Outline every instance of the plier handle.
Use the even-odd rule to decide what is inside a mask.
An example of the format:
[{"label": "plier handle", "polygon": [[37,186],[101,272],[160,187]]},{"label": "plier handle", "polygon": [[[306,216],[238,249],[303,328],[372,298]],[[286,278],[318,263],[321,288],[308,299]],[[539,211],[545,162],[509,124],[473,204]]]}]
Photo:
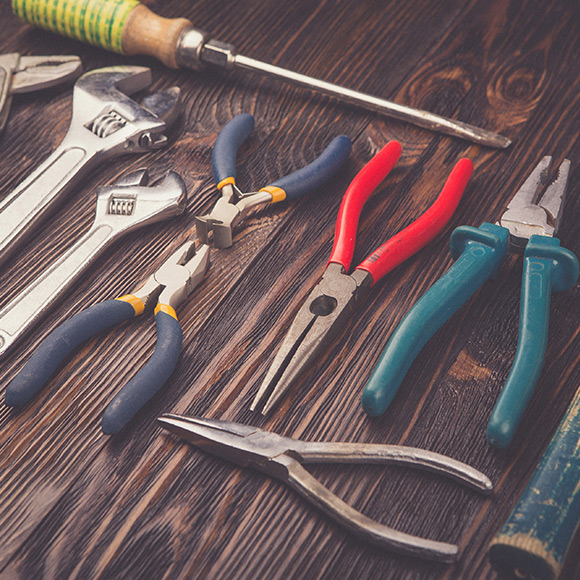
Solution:
[{"label": "plier handle", "polygon": [[460,552],[456,545],[425,539],[398,531],[374,521],[355,510],[325,487],[304,468],[301,464],[318,463],[370,464],[397,464],[438,473],[485,494],[492,493],[492,484],[485,475],[467,465],[440,454],[411,447],[357,443],[329,442],[307,442],[282,436],[247,425],[227,421],[172,415],[159,416],[158,421],[163,428],[210,453],[239,465],[252,468],[283,481],[336,521],[365,540],[377,545],[406,555],[446,562],[455,562]]},{"label": "plier handle", "polygon": [[266,414],[295,382],[308,366],[314,363],[348,319],[356,302],[368,293],[369,289],[389,272],[423,247],[441,231],[454,213],[473,170],[471,160],[462,159],[456,164],[439,196],[430,208],[415,221],[380,246],[349,274],[355,246],[359,218],[366,201],[395,165],[401,153],[401,146],[397,141],[391,141],[368,162],[355,177],[345,193],[338,214],[334,244],[326,269],[320,282],[313,290],[299,311],[259,389],[251,407],[252,411],[265,402],[262,412]]},{"label": "plier handle", "polygon": [[154,311],[157,330],[157,341],[154,353],[145,365],[121,390],[107,407],[101,421],[104,434],[117,434],[132,418],[163,386],[175,368],[181,352],[182,342],[182,330],[175,310],[201,281],[209,267],[209,246],[203,245],[196,250],[195,242],[187,242],[171,255],[156,272],[147,279],[144,284],[130,294],[96,304],[80,312],[56,328],[47,336],[6,389],[5,401],[8,406],[17,407],[25,405],[40,391],[63,361],[81,344],[96,334],[141,314],[156,304]]},{"label": "plier handle", "polygon": [[310,164],[254,192],[244,193],[236,186],[236,157],[239,149],[249,136],[254,127],[254,117],[249,114],[240,114],[227,123],[219,134],[212,152],[212,166],[215,183],[222,195],[210,213],[195,218],[197,234],[203,243],[209,243],[212,231],[215,247],[226,248],[232,246],[234,229],[247,214],[250,209],[262,203],[276,203],[286,199],[291,200],[310,193],[321,187],[326,182],[342,167],[351,150],[351,140],[343,135],[334,138],[320,156]]},{"label": "plier handle", "polygon": [[460,226],[453,231],[450,241],[450,253],[455,262],[449,269],[410,310],[391,336],[363,392],[361,405],[368,415],[377,416],[385,412],[398,390],[413,361],[426,343],[445,322],[490,278],[495,278],[510,246],[518,250],[525,246],[521,294],[519,339],[513,366],[494,409],[487,428],[487,440],[492,446],[504,448],[509,445],[537,382],[542,368],[547,344],[550,300],[552,291],[561,291],[572,287],[578,278],[579,269],[577,257],[570,251],[560,246],[560,240],[554,237],[560,223],[568,182],[570,162],[566,159],[560,166],[557,179],[545,189],[552,157],[545,157],[538,164],[512,199],[498,224],[484,222],[479,228]]}]

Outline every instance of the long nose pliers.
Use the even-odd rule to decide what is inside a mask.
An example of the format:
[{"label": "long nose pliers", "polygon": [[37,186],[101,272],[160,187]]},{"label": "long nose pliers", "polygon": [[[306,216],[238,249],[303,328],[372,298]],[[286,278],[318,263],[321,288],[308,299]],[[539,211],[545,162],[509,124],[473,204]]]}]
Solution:
[{"label": "long nose pliers", "polygon": [[510,245],[517,249],[525,248],[521,294],[519,338],[514,362],[507,380],[490,418],[487,430],[487,441],[494,446],[502,449],[509,445],[540,375],[547,344],[550,299],[552,291],[562,291],[573,286],[579,275],[578,260],[572,252],[560,246],[560,240],[554,237],[560,224],[568,180],[570,163],[567,159],[561,164],[557,178],[544,192],[552,157],[547,156],[541,160],[512,199],[498,224],[484,223],[478,228],[463,225],[453,231],[450,242],[451,255],[456,261],[453,265],[410,310],[392,335],[363,392],[362,407],[370,416],[378,416],[385,412],[396,393],[413,361],[425,344],[435,333],[488,279],[495,277]]},{"label": "long nose pliers", "polygon": [[485,494],[492,493],[492,484],[484,474],[460,462],[436,453],[412,447],[358,443],[328,442],[308,442],[281,436],[258,428],[228,421],[172,415],[159,416],[158,421],[163,428],[208,452],[242,466],[252,468],[283,481],[336,521],[364,540],[406,555],[445,562],[452,562],[458,559],[459,550],[456,545],[425,539],[398,531],[370,519],[347,504],[325,487],[304,468],[301,464],[318,463],[371,464],[397,464],[438,473]]},{"label": "long nose pliers", "polygon": [[254,117],[249,114],[240,114],[227,123],[220,132],[212,151],[212,166],[216,187],[222,194],[209,214],[195,217],[197,235],[203,243],[210,243],[210,233],[213,233],[213,241],[216,248],[227,248],[233,245],[233,230],[244,218],[250,209],[262,203],[276,203],[286,199],[291,200],[313,192],[331,178],[341,167],[351,152],[351,140],[343,135],[335,137],[319,157],[308,165],[262,188],[258,192],[244,193],[236,186],[236,159],[237,151],[250,135],[254,126]]},{"label": "long nose pliers", "polygon": [[369,289],[389,272],[423,247],[439,233],[450,219],[458,204],[473,170],[471,160],[461,159],[455,166],[437,200],[423,215],[377,249],[348,275],[353,255],[359,218],[364,205],[372,193],[395,165],[401,153],[401,145],[395,141],[391,141],[364,166],[351,183],[344,196],[339,210],[333,249],[326,269],[322,278],[299,311],[259,389],[251,407],[253,411],[264,402],[263,414],[267,413],[280,399],[307,367],[315,361],[348,319],[356,303],[368,294]]},{"label": "long nose pliers", "polygon": [[209,246],[201,245],[196,252],[195,242],[187,242],[171,255],[156,272],[152,275],[136,290],[130,294],[96,304],[70,318],[50,333],[7,387],[5,397],[6,405],[14,407],[23,406],[39,392],[62,362],[84,341],[104,330],[141,314],[155,304],[155,316],[157,331],[157,341],[154,353],[145,365],[121,390],[107,407],[101,421],[104,434],[117,434],[130,420],[160,389],[174,370],[181,352],[182,342],[182,331],[175,310],[201,281],[209,267]]}]

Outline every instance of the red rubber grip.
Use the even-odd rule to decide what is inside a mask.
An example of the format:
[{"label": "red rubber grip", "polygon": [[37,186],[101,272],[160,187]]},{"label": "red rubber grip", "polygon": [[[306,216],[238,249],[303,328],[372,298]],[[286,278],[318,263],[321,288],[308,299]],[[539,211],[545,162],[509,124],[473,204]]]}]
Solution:
[{"label": "red rubber grip", "polygon": [[356,239],[359,217],[366,202],[372,193],[385,178],[398,161],[402,149],[400,144],[395,141],[391,141],[380,150],[358,173],[349,186],[343,197],[337,219],[333,249],[328,263],[340,263],[348,273],[352,260]]},{"label": "red rubber grip", "polygon": [[396,235],[391,238],[376,250],[356,268],[369,272],[373,279],[373,285],[384,276],[423,247],[439,234],[449,221],[457,207],[467,184],[473,172],[473,164],[469,159],[463,158],[458,161],[448,178],[440,194],[432,205],[416,220]]}]

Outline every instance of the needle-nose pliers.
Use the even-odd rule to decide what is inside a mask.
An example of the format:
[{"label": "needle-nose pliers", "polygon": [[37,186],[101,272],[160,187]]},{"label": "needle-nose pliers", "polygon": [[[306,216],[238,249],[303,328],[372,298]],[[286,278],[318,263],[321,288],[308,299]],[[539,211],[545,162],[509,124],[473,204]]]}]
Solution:
[{"label": "needle-nose pliers", "polygon": [[195,217],[197,235],[203,243],[210,243],[210,232],[213,232],[213,240],[216,248],[226,248],[231,246],[234,229],[252,207],[266,202],[274,203],[297,198],[314,191],[325,183],[338,171],[350,154],[351,142],[349,138],[343,135],[335,137],[319,157],[307,166],[280,179],[256,192],[244,193],[236,187],[236,159],[237,151],[253,130],[254,118],[249,114],[240,114],[227,123],[220,132],[212,151],[212,167],[217,189],[221,192],[221,196],[209,214]]},{"label": "needle-nose pliers", "polygon": [[167,414],[157,418],[163,428],[208,452],[245,467],[250,467],[283,481],[313,504],[320,508],[333,519],[364,539],[377,545],[407,555],[446,562],[451,562],[457,559],[459,552],[457,545],[425,539],[398,531],[374,521],[355,510],[331,492],[303,468],[301,464],[316,463],[374,464],[396,464],[423,469],[444,475],[485,494],[491,493],[492,485],[489,479],[483,474],[469,466],[445,456],[425,450],[405,446],[334,442],[307,442],[281,436],[254,427],[227,421],[188,417]]},{"label": "needle-nose pliers", "polygon": [[369,161],[355,177],[344,195],[338,214],[334,245],[327,267],[322,278],[299,311],[259,389],[250,409],[254,410],[269,397],[262,411],[265,415],[280,399],[305,369],[317,359],[349,317],[356,302],[367,295],[370,288],[389,272],[423,247],[439,233],[450,219],[458,204],[473,170],[471,160],[461,159],[455,166],[437,200],[423,215],[377,249],[350,274],[348,274],[353,256],[359,218],[364,205],[372,193],[395,165],[401,153],[401,146],[397,141],[391,141]]},{"label": "needle-nose pliers", "polygon": [[574,285],[579,273],[578,260],[572,252],[560,246],[560,240],[554,237],[560,224],[568,180],[570,163],[567,159],[561,164],[557,179],[541,194],[547,182],[551,159],[548,155],[541,160],[512,199],[498,224],[484,223],[478,228],[463,225],[453,231],[450,242],[451,255],[456,261],[453,265],[410,310],[392,335],[363,392],[362,407],[370,416],[378,416],[385,412],[397,391],[413,361],[425,344],[435,333],[488,279],[495,277],[510,245],[520,249],[525,246],[520,311],[519,339],[513,366],[491,416],[487,430],[487,441],[494,446],[502,449],[509,445],[540,375],[547,344],[549,312],[551,292],[565,290]]},{"label": "needle-nose pliers", "polygon": [[187,242],[171,255],[156,272],[152,275],[133,293],[102,302],[80,312],[53,330],[39,346],[21,370],[8,385],[4,399],[8,406],[16,407],[24,405],[39,392],[65,358],[86,340],[104,330],[140,314],[156,303],[155,316],[157,331],[157,341],[154,353],[145,365],[121,390],[107,407],[101,421],[104,434],[117,434],[130,420],[160,389],[175,369],[182,348],[182,331],[175,310],[201,281],[209,267],[209,246],[203,244],[196,250],[194,242]]}]

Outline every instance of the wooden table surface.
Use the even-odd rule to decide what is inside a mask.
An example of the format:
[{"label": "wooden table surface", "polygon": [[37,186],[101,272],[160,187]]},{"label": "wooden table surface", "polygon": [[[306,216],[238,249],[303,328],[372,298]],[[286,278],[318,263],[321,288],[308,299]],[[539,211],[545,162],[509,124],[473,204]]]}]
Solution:
[{"label": "wooden table surface", "polygon": [[[185,100],[179,126],[165,149],[144,155],[119,157],[91,173],[0,272],[0,306],[10,301],[93,222],[96,189],[143,165],[157,178],[174,169],[182,175],[189,189],[188,212],[182,216],[135,233],[116,244],[0,363],[3,389],[53,326],[89,305],[129,292],[183,241],[195,238],[193,216],[210,210],[217,198],[211,171],[211,148],[220,129],[237,113],[250,112],[256,117],[256,130],[239,155],[238,182],[248,191],[310,162],[337,133],[351,136],[354,151],[341,173],[311,198],[256,209],[236,233],[233,248],[213,252],[210,274],[179,309],[185,342],[179,365],[161,393],[117,436],[103,436],[99,426],[104,407],[149,357],[156,343],[152,316],[128,322],[87,342],[58,372],[35,400],[19,411],[0,405],[0,567],[3,578],[340,578],[459,579],[499,578],[488,562],[486,548],[526,484],[580,382],[579,287],[553,296],[548,350],[540,381],[510,450],[494,452],[485,442],[485,425],[510,368],[517,342],[521,259],[510,257],[497,280],[488,282],[424,348],[384,417],[369,419],[360,407],[361,392],[390,335],[407,310],[449,266],[448,237],[455,226],[496,220],[531,169],[545,154],[572,160],[571,189],[560,234],[564,246],[579,254],[580,11],[572,2],[497,0],[439,1],[277,0],[159,0],[146,3],[164,17],[184,16],[248,56],[499,132],[514,140],[508,150],[494,150],[424,130],[247,72],[169,70],[153,59],[122,57],[32,28],[13,17],[8,1],[0,2],[0,51],[28,54],[74,54],[82,56],[85,70],[125,63],[151,66],[154,90],[180,85]],[[295,313],[325,267],[341,197],[356,172],[391,138],[402,142],[403,158],[362,212],[355,262],[430,207],[455,161],[467,155],[476,169],[456,214],[441,236],[378,283],[330,348],[270,417],[262,418],[248,407]],[[361,542],[279,482],[210,456],[163,432],[154,421],[163,411],[239,421],[305,440],[405,444],[446,454],[486,473],[496,485],[488,499],[434,475],[377,466],[313,466],[310,471],[338,495],[373,519],[407,532],[460,545],[463,554],[457,565],[435,564],[396,555]],[[5,196],[53,150],[65,136],[71,116],[71,86],[15,97],[8,124],[0,140],[0,195]],[[561,578],[580,578],[580,543],[577,538]]]}]

